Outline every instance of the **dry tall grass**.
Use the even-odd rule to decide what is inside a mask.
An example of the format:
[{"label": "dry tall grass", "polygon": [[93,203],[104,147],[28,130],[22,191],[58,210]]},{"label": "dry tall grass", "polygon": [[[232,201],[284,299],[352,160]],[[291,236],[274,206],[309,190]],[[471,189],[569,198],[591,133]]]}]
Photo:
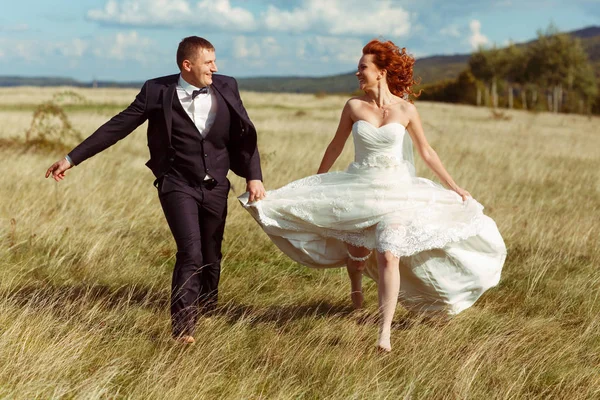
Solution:
[{"label": "dry tall grass", "polygon": [[[143,165],[147,158],[144,127],[110,149],[70,171],[65,181],[59,184],[43,179],[44,170],[61,155],[29,150],[21,141],[36,103],[48,100],[61,89],[44,89],[39,96],[15,96],[13,89],[0,90],[0,136],[3,140],[0,195],[0,397],[14,399],[49,398],[133,398],[146,399],[189,398],[387,398],[442,399],[600,398],[600,307],[599,292],[600,118],[508,112],[509,120],[494,119],[488,110],[470,107],[419,103],[428,138],[457,182],[471,192],[497,222],[510,251],[500,286],[489,291],[475,306],[443,325],[412,318],[399,308],[393,338],[394,353],[385,357],[375,352],[376,287],[367,282],[367,312],[358,315],[350,312],[347,279],[344,270],[311,270],[291,262],[276,249],[231,194],[224,248],[220,314],[199,322],[196,346],[184,348],[169,341],[168,301],[174,246],[152,184],[151,174]],[[273,188],[315,172],[325,147],[335,129],[344,98],[244,93],[244,101],[259,131],[267,187]],[[89,103],[68,112],[74,127],[88,135],[110,115],[105,104],[127,105],[136,91],[79,90]],[[350,142],[335,168],[343,169],[353,156]],[[244,188],[240,178],[231,178],[237,195]],[[431,177],[420,163],[419,174]]]}]

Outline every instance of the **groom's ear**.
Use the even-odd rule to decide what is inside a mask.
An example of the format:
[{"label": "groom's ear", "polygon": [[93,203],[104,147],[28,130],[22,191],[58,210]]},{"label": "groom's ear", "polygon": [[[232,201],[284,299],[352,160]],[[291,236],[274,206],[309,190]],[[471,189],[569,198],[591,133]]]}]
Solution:
[{"label": "groom's ear", "polygon": [[182,65],[181,69],[187,71],[188,73],[191,69],[191,62],[189,60],[185,59],[182,63]]}]

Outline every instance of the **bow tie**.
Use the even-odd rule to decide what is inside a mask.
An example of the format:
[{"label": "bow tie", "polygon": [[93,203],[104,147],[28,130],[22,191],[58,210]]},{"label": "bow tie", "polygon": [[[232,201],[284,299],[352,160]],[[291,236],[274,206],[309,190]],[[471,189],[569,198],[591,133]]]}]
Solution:
[{"label": "bow tie", "polygon": [[208,87],[206,86],[202,88],[201,88],[198,90],[194,90],[192,93],[192,100],[194,100],[196,96],[197,96],[200,94],[207,94],[208,92]]}]

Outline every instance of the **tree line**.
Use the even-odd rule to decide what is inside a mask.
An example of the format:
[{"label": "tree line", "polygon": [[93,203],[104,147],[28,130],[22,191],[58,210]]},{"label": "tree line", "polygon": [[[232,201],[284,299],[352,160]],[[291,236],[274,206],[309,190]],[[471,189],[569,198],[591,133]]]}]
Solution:
[{"label": "tree line", "polygon": [[494,108],[501,107],[557,112],[590,113],[600,113],[600,97],[596,73],[580,40],[567,34],[561,33],[551,24],[545,31],[538,31],[538,40],[527,45],[519,45],[511,44],[504,48],[479,49],[471,55],[466,69],[455,79],[422,86],[423,91],[420,99],[426,100],[454,102],[489,106]]}]

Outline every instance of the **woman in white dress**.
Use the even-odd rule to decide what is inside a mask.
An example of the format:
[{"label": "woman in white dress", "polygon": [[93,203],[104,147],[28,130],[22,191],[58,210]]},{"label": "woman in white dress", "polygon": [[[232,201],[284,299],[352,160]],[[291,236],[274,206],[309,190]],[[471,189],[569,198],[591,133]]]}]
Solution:
[{"label": "woman in white dress", "polygon": [[[338,128],[324,155],[317,174],[291,183],[277,190],[269,191],[263,200],[249,203],[247,194],[240,196],[240,201],[279,248],[297,262],[312,267],[336,267],[346,265],[351,284],[351,297],[354,307],[361,308],[363,300],[361,280],[363,272],[378,282],[380,325],[377,345],[380,350],[391,351],[391,326],[398,299],[407,308],[418,311],[440,311],[453,315],[471,306],[484,291],[498,283],[506,254],[504,242],[493,220],[483,214],[483,207],[465,190],[455,183],[426,139],[417,109],[407,98],[412,94],[414,59],[390,41],[384,42],[373,40],[364,47],[356,75],[363,95],[349,99],[343,110]],[[352,132],[355,149],[355,160],[345,171],[327,172],[341,153],[345,143]],[[413,142],[423,160],[447,188],[415,175],[412,154]]]}]

